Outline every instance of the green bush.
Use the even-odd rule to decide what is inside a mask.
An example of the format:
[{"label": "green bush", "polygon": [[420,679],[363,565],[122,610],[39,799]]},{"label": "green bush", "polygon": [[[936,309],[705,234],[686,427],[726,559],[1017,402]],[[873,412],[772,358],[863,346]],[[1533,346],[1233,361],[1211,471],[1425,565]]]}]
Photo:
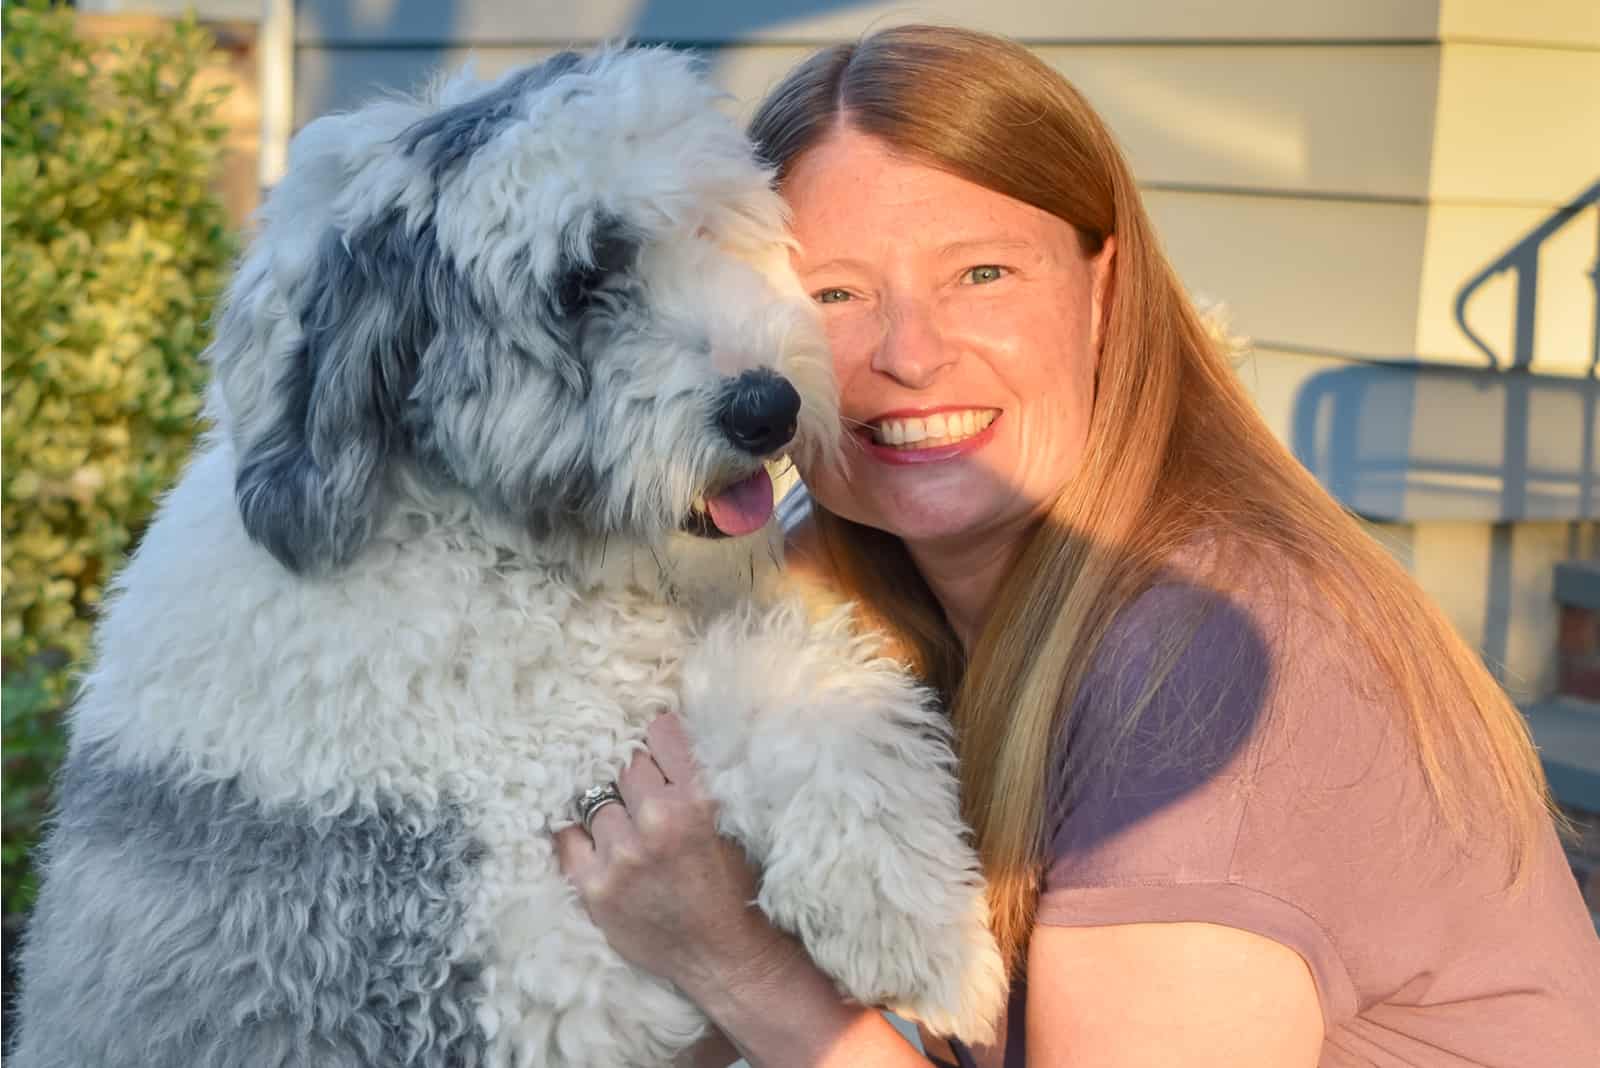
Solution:
[{"label": "green bush", "polygon": [[2,12],[3,165],[0,169],[3,410],[0,414],[4,608],[0,648],[4,669],[4,910],[10,914],[28,903],[25,851],[33,839],[46,784],[60,753],[59,710],[69,696],[68,675],[87,651],[94,610],[103,588],[187,454],[196,429],[203,384],[199,355],[207,340],[212,306],[231,258],[232,243],[223,206],[211,185],[222,150],[223,128],[215,121],[221,90],[201,91],[196,80],[214,45],[191,18],[158,35],[121,44],[94,43],[78,35],[71,9],[6,1]]}]

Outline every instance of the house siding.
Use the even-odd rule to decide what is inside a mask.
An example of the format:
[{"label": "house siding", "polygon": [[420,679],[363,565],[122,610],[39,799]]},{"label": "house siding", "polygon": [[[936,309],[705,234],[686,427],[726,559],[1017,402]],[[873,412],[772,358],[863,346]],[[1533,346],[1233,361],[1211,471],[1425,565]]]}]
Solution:
[{"label": "house siding", "polygon": [[1537,264],[1537,286],[1518,304],[1517,272],[1501,262],[1600,176],[1600,8],[1582,0],[1450,0],[1317,2],[1133,0],[1117,3],[956,0],[921,4],[775,0],[524,2],[517,0],[300,0],[295,9],[295,125],[383,90],[414,88],[433,70],[472,58],[486,77],[566,47],[628,37],[697,48],[741,115],[797,60],[816,46],[913,19],[971,26],[1017,37],[1076,83],[1105,117],[1125,147],[1171,259],[1194,292],[1227,304],[1236,330],[1256,342],[1240,369],[1271,425],[1345,503],[1370,519],[1520,697],[1546,692],[1554,682],[1556,610],[1548,589],[1554,561],[1595,550],[1595,466],[1600,416],[1594,367],[1600,208],[1585,207],[1516,262]]}]

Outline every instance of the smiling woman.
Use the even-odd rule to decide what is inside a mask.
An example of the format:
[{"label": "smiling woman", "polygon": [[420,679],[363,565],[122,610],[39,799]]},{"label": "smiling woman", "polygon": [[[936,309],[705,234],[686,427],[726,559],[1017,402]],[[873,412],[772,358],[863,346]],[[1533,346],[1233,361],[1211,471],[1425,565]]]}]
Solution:
[{"label": "smiling woman", "polygon": [[[794,564],[857,600],[945,699],[956,730],[963,806],[988,878],[991,924],[1012,969],[1008,1022],[997,1042],[973,1049],[924,1033],[935,1059],[967,1066],[1120,1066],[1589,1065],[1600,1046],[1600,948],[1548,816],[1543,775],[1517,711],[1440,612],[1271,435],[1168,264],[1112,136],[1079,93],[1020,45],[980,34],[913,25],[819,52],[793,70],[758,109],[750,129],[792,210],[797,269],[825,324],[849,427],[842,461],[801,467],[814,508],[790,533]],[[843,1003],[810,962],[738,907],[752,876],[715,849],[712,820],[677,830],[683,857],[631,881],[599,918],[617,945],[687,990],[743,1054],[758,1065],[914,1065],[918,1056],[872,1013]]]},{"label": "smiling woman", "polygon": [[[1090,240],[1057,216],[900,155],[879,139],[844,126],[791,167],[783,184],[802,251],[796,266],[822,308],[840,387],[842,413],[864,447],[847,455],[845,464],[812,471],[807,483],[837,516],[881,530],[892,530],[922,554],[962,555],[972,545],[1012,543],[1030,526],[1078,465],[1088,436],[1095,372],[1116,240]],[[990,572],[1006,560],[973,561],[979,573]]]}]

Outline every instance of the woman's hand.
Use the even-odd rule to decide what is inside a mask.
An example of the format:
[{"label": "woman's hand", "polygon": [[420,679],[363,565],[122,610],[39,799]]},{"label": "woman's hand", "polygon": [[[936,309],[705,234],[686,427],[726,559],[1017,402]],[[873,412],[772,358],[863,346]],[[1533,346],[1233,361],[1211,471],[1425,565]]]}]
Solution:
[{"label": "woman's hand", "polygon": [[605,805],[594,814],[589,834],[580,827],[567,828],[555,836],[560,865],[613,948],[633,965],[676,984],[697,1001],[727,989],[728,985],[756,978],[798,948],[770,925],[753,904],[757,880],[739,846],[716,833],[716,805],[705,795],[681,720],[671,714],[658,717],[646,731],[647,753],[638,753],[616,782],[624,803]]},{"label": "woman's hand", "polygon": [[647,729],[648,754],[639,754],[617,780],[624,804],[606,804],[592,815],[592,834],[573,826],[555,836],[560,864],[614,950],[636,966],[676,984],[733,1043],[731,1047],[715,1033],[681,1057],[679,1064],[708,1065],[727,1061],[737,1052],[758,1068],[798,1065],[817,1068],[865,1064],[912,1067],[927,1064],[876,1011],[846,1004],[798,943],[772,926],[753,904],[757,880],[739,846],[717,834],[715,805],[704,793],[682,723],[673,715],[662,715]]}]

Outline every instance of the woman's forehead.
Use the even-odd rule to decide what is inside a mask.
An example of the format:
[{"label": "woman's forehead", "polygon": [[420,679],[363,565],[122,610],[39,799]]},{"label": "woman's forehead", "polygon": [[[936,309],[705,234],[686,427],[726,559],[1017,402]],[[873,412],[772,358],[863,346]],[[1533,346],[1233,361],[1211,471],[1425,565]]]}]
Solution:
[{"label": "woman's forehead", "polygon": [[877,244],[944,255],[1006,247],[1018,251],[1053,245],[1068,239],[1076,246],[1076,234],[1069,225],[1041,210],[926,163],[897,154],[876,139],[852,131],[834,134],[801,157],[789,172],[783,188],[797,237],[810,253],[831,255],[841,249],[862,250]]}]

